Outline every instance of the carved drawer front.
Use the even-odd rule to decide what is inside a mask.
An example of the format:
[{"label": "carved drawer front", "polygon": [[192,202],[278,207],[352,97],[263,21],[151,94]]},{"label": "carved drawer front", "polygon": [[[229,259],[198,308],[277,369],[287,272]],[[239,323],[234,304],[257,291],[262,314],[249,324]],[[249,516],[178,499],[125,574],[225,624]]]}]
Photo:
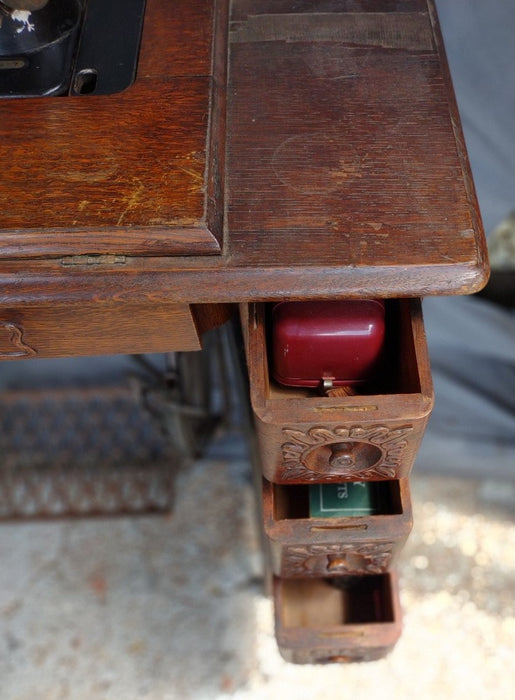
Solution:
[{"label": "carved drawer front", "polygon": [[404,478],[410,473],[433,403],[433,392],[420,301],[414,300],[392,300],[386,303],[387,323],[384,368],[373,384],[352,396],[321,396],[316,389],[302,389],[279,386],[272,378],[269,365],[270,339],[268,319],[269,306],[260,304],[245,305],[241,308],[249,370],[252,403],[255,416],[264,475],[268,480],[277,483],[294,483],[387,480]]},{"label": "carved drawer front", "polygon": [[375,482],[373,486],[379,493],[377,514],[340,517],[309,517],[309,485],[277,485],[264,480],[263,491],[263,505],[264,527],[269,546],[272,571],[275,575],[285,577],[336,577],[344,575],[361,575],[385,573],[403,546],[412,528],[412,509],[408,480]]},{"label": "carved drawer front", "polygon": [[0,359],[7,360],[37,357],[66,357],[64,356],[141,353],[198,350],[201,346],[201,332],[228,319],[227,307],[215,305],[205,307],[162,303],[120,304],[112,303],[84,303],[0,309]]},{"label": "carved drawer front", "polygon": [[274,579],[275,622],[277,642],[282,655],[286,660],[296,663],[320,663],[366,661],[381,658],[391,650],[400,636],[402,625],[396,574],[391,573],[359,577],[342,577],[338,579]]}]

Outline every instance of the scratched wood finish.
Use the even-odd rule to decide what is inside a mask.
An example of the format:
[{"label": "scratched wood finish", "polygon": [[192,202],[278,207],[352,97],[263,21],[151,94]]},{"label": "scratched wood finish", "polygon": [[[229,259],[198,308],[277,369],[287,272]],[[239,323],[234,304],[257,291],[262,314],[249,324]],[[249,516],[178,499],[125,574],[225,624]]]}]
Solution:
[{"label": "scratched wood finish", "polygon": [[223,34],[226,1],[184,0],[171,3],[166,0],[148,0],[137,79],[135,84],[119,95],[15,100],[0,100],[0,127],[2,183],[0,189],[0,255],[8,257],[57,255],[85,253],[117,253],[151,255],[219,252],[221,235],[224,123],[224,85],[225,57],[214,49]]},{"label": "scratched wood finish", "polygon": [[314,264],[332,265],[344,261],[350,268],[361,267],[437,265],[451,261],[459,265],[478,265],[477,251],[474,241],[479,225],[468,171],[463,167],[464,155],[462,140],[453,125],[453,111],[449,113],[449,93],[429,12],[417,2],[409,13],[406,3],[367,3],[368,11],[347,11],[359,3],[306,2],[284,3],[257,3],[244,2],[246,13],[239,11],[231,27],[230,142],[230,193],[229,222],[233,255],[260,264],[296,265],[305,256]]},{"label": "scratched wood finish", "polygon": [[[488,275],[486,249],[433,2],[422,0],[379,0],[373,4],[354,0],[234,0],[231,5],[228,90],[223,69],[209,73],[208,66],[224,66],[226,49],[225,3],[208,0],[169,2],[149,0],[137,83],[119,97],[0,101],[0,157],[4,175],[0,191],[0,280],[4,302],[18,307],[71,301],[196,303],[253,301],[290,298],[399,297],[470,293],[483,287]],[[65,264],[69,255],[99,254],[96,265]],[[225,92],[227,92],[228,165],[224,198],[224,138]]]}]

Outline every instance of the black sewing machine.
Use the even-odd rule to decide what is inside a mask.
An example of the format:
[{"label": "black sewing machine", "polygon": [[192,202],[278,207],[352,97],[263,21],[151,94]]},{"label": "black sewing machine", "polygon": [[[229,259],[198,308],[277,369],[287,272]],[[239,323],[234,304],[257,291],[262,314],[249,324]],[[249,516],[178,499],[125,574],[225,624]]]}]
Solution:
[{"label": "black sewing machine", "polygon": [[146,0],[0,0],[0,97],[22,97],[107,94],[119,92],[131,84],[135,76]]}]

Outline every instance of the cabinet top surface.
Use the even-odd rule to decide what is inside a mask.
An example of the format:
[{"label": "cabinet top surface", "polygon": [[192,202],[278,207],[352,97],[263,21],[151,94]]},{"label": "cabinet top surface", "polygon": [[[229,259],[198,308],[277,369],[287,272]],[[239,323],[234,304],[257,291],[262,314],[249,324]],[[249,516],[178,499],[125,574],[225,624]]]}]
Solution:
[{"label": "cabinet top surface", "polygon": [[0,275],[9,301],[28,303],[65,294],[71,299],[92,297],[155,298],[195,302],[346,296],[399,296],[475,292],[488,276],[484,236],[433,4],[424,0],[382,0],[374,4],[353,0],[234,0],[227,19],[225,1],[148,0],[136,83],[121,95],[0,101],[0,164],[3,174],[0,190]]}]

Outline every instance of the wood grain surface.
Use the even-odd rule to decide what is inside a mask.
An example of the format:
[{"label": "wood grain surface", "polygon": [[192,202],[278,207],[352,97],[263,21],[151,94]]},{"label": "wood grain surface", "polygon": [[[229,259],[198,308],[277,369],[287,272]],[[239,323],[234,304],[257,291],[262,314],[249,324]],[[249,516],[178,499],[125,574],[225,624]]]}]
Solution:
[{"label": "wood grain surface", "polygon": [[40,305],[24,308],[0,307],[0,360],[24,359],[31,357],[58,357],[113,354],[123,354],[199,350],[202,346],[202,335],[209,330],[226,322],[230,317],[230,307],[219,305],[194,305],[156,303],[152,304],[140,303],[122,305],[110,302],[73,304],[66,302],[59,305]]},{"label": "wood grain surface", "polygon": [[[309,514],[309,487],[275,485],[263,479],[263,522],[269,550],[272,571],[275,575],[289,578],[313,576],[336,576],[344,574],[366,574],[383,573],[389,568],[404,545],[412,528],[412,512],[409,483],[408,479],[385,484],[398,502],[392,510],[387,507],[381,512],[370,515],[325,518],[313,517]],[[294,512],[305,499],[308,512]],[[288,507],[281,509],[285,501],[291,501],[293,513],[288,512]]]},{"label": "wood grain surface", "polygon": [[112,304],[92,304],[75,305],[69,304],[46,306],[23,310],[7,308],[0,310],[0,360],[23,359],[29,357],[57,357],[112,354],[125,354],[145,352],[166,352],[173,348],[184,350],[198,350],[201,346],[199,333],[190,308],[186,305],[168,304],[156,304],[151,307],[141,304],[127,305],[122,308]]},{"label": "wood grain surface", "polygon": [[330,12],[326,3],[297,2],[293,13],[272,13],[271,2],[244,17],[241,13],[231,32],[231,148],[229,153],[230,191],[229,222],[233,255],[258,264],[296,264],[300,257],[326,265],[344,262],[350,267],[426,264],[436,265],[451,261],[467,265],[476,254],[474,239],[479,223],[471,196],[469,175],[463,168],[464,155],[449,109],[449,92],[436,48],[429,12],[395,12],[397,3],[374,3],[382,12],[347,12],[345,3],[333,4]]},{"label": "wood grain surface", "polygon": [[[273,595],[274,599],[276,636],[281,654],[286,660],[295,663],[320,663],[364,661],[376,660],[386,655],[399,639],[402,628],[402,618],[397,575],[393,572],[379,576],[362,578],[352,589],[338,588],[321,578],[302,581],[274,578]],[[377,590],[376,602],[380,605],[370,605],[370,588]]]},{"label": "wood grain surface", "polygon": [[433,0],[380,0],[374,4],[351,0],[233,0],[229,19],[225,0],[176,1],[148,0],[137,83],[122,94],[103,97],[0,101],[0,159],[3,175],[0,191],[0,290],[3,303],[26,306],[67,301],[199,303],[347,297],[396,297],[470,293],[482,288],[488,277],[486,246]]},{"label": "wood grain surface", "polygon": [[213,157],[210,141],[213,126],[223,144],[223,124],[216,113],[217,78],[216,71],[225,69],[225,58],[218,56],[214,62],[215,17],[224,18],[224,2],[148,0],[136,84],[117,95],[0,100],[0,128],[2,181],[0,191],[0,255],[5,257],[44,256],[84,253],[119,253],[145,255],[218,252],[221,238],[221,159]]},{"label": "wood grain surface", "polygon": [[[387,303],[385,369],[370,386],[361,388],[356,395],[340,397],[321,396],[316,389],[284,387],[274,381],[269,357],[272,338],[268,335],[267,304],[241,305],[241,317],[245,340],[251,399],[260,449],[262,467],[265,478],[274,483],[288,484],[380,480],[397,479],[409,476],[433,406],[433,390],[420,301],[404,299]],[[347,461],[335,463],[332,459],[332,445],[348,441],[356,449]]]}]

